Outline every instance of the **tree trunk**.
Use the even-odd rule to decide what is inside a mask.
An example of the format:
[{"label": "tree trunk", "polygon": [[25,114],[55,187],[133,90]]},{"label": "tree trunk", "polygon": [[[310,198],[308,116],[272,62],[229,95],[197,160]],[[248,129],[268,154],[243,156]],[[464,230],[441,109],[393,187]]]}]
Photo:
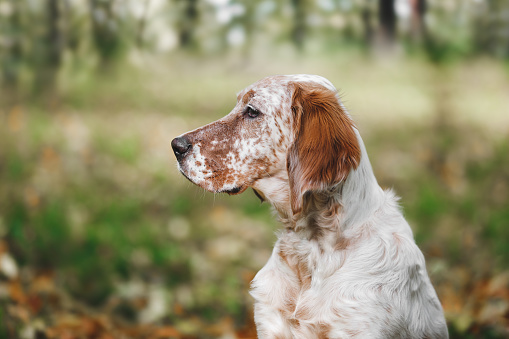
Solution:
[{"label": "tree trunk", "polygon": [[302,50],[304,46],[304,42],[307,29],[306,24],[306,17],[305,0],[292,0],[292,5],[294,9],[294,19],[293,26],[291,34],[291,38],[296,47],[300,50]]},{"label": "tree trunk", "polygon": [[4,28],[3,34],[8,37],[8,40],[12,43],[3,47],[1,55],[0,53],[2,70],[6,87],[10,87],[16,90],[18,86],[20,64],[23,57],[22,42],[23,34],[21,33],[23,29],[21,21],[21,9],[18,0],[10,0],[13,11],[7,22],[7,28]]},{"label": "tree trunk", "polygon": [[47,29],[42,38],[41,50],[42,54],[35,62],[38,66],[39,70],[35,74],[35,86],[34,90],[52,91],[55,87],[56,83],[56,75],[61,64],[62,58],[62,44],[61,15],[59,0],[46,0],[46,17]]},{"label": "tree trunk", "polygon": [[383,41],[388,44],[392,44],[395,40],[396,34],[396,16],[394,4],[395,0],[379,0],[379,16],[380,28],[382,36]]},{"label": "tree trunk", "polygon": [[89,0],[90,11],[90,15],[92,23],[92,34],[95,47],[100,57],[102,64],[104,65],[110,62],[113,58],[117,56],[120,50],[120,39],[118,33],[112,7],[113,7],[113,1],[95,0]]},{"label": "tree trunk", "polygon": [[425,22],[424,18],[426,13],[427,7],[427,0],[411,0],[410,4],[411,6],[411,37],[413,42],[417,43],[421,43],[427,39],[427,31]]},{"label": "tree trunk", "polygon": [[47,38],[49,51],[48,52],[48,63],[50,67],[54,68],[58,68],[61,63],[61,56],[62,36],[60,28],[60,24],[61,14],[58,2],[58,0],[47,0],[48,18],[48,26],[49,26]]},{"label": "tree trunk", "polygon": [[198,0],[178,0],[183,4],[182,15],[177,25],[178,26],[179,44],[181,48],[186,49],[190,49],[196,47],[196,42],[194,36],[199,17],[198,4]]},{"label": "tree trunk", "polygon": [[362,9],[361,16],[364,29],[364,41],[366,45],[367,46],[371,46],[373,42],[374,35],[374,31],[371,19],[372,17],[372,12],[370,6],[366,6]]}]

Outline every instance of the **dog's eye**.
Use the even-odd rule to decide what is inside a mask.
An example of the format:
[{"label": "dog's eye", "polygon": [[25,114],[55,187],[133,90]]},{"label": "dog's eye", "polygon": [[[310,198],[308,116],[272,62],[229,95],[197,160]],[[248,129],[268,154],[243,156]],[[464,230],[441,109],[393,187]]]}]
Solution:
[{"label": "dog's eye", "polygon": [[246,116],[252,119],[257,118],[260,114],[260,112],[256,109],[250,106],[247,106],[244,113]]}]

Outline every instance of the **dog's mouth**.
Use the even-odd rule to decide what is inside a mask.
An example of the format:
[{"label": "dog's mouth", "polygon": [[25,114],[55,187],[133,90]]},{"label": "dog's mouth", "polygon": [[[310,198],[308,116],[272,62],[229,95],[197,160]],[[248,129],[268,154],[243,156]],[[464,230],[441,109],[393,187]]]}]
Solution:
[{"label": "dog's mouth", "polygon": [[203,188],[208,191],[215,193],[225,193],[229,195],[237,195],[242,193],[249,187],[246,185],[236,186],[236,187],[220,190],[222,189],[214,189],[213,187],[209,186],[204,182],[197,182],[190,177],[185,169],[181,166],[179,166],[179,172],[188,180],[195,185],[196,185]]},{"label": "dog's mouth", "polygon": [[226,193],[229,195],[237,195],[242,193],[247,189],[247,185],[246,187],[242,186],[238,186],[231,189],[225,190],[220,191],[220,193]]}]

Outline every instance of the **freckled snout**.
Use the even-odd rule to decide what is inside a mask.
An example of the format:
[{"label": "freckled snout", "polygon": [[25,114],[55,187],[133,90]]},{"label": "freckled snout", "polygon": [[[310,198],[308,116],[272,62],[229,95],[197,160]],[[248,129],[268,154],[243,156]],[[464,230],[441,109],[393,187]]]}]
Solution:
[{"label": "freckled snout", "polygon": [[171,145],[175,155],[178,161],[182,160],[189,152],[192,148],[192,144],[184,137],[177,137],[172,140]]}]

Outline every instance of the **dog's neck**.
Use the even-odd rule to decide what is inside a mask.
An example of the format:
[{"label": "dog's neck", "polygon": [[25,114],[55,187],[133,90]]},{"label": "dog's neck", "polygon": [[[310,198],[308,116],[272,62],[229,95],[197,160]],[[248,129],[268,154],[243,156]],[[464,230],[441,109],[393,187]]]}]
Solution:
[{"label": "dog's neck", "polygon": [[380,208],[384,201],[384,193],[381,187],[379,186],[372,169],[366,149],[360,136],[356,130],[361,152],[361,160],[356,170],[351,171],[341,188],[341,192],[339,195],[339,202],[343,208],[342,228],[349,228],[364,224],[369,217],[372,216],[374,212]]},{"label": "dog's neck", "polygon": [[332,231],[340,236],[346,232],[351,232],[365,224],[375,211],[379,209],[384,199],[383,191],[378,184],[373,172],[365,147],[359,135],[357,134],[361,149],[362,156],[358,167],[350,172],[345,181],[326,191],[316,192],[307,192],[303,199],[303,207],[301,212],[294,215],[291,208],[289,183],[287,171],[283,169],[272,176],[258,181],[254,187],[267,201],[271,203],[279,216],[280,220],[287,230],[299,232],[306,238],[312,238],[327,230]]}]

